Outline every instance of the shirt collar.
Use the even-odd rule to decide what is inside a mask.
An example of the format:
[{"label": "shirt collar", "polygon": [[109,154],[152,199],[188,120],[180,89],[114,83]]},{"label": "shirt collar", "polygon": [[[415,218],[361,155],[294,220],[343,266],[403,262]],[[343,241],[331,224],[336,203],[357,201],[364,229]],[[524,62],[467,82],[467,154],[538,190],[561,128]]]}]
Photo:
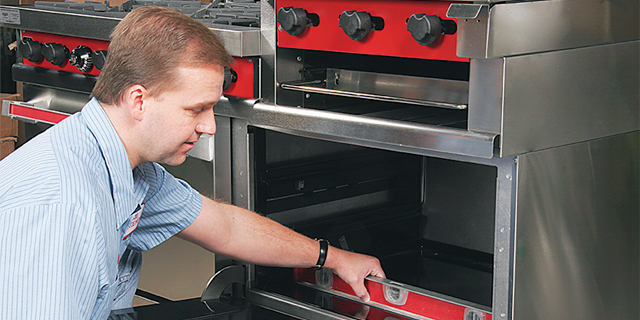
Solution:
[{"label": "shirt collar", "polygon": [[130,216],[142,201],[145,193],[138,194],[134,189],[134,178],[130,162],[125,147],[108,117],[103,108],[95,98],[92,98],[85,106],[82,110],[82,114],[85,119],[87,127],[91,131],[97,142],[101,153],[105,161],[109,176],[115,211],[116,219],[116,227],[119,228]]}]

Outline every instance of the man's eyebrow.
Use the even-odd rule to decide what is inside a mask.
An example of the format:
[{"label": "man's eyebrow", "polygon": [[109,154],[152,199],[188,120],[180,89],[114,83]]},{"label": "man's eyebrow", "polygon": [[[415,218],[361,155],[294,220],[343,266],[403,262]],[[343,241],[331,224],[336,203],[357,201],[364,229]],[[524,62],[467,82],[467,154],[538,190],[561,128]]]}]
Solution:
[{"label": "man's eyebrow", "polygon": [[187,108],[206,108],[213,107],[217,102],[218,101],[212,102],[214,101],[207,101],[209,102],[205,102],[195,103],[191,105],[185,106]]}]

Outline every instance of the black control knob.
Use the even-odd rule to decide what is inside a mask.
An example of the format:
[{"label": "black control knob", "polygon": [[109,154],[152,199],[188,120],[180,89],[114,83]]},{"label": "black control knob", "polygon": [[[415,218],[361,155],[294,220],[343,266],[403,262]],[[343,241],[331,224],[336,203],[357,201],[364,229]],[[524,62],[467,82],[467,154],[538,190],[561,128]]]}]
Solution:
[{"label": "black control knob", "polygon": [[92,53],[92,61],[97,70],[101,70],[104,66],[107,56],[107,51],[105,50],[97,50]]},{"label": "black control knob", "polygon": [[78,68],[80,71],[85,72],[89,71],[93,67],[92,58],[92,50],[85,46],[81,45],[74,49],[72,51],[69,58],[70,63]]},{"label": "black control knob", "polygon": [[354,40],[359,41],[367,37],[372,30],[382,30],[384,27],[384,20],[380,17],[371,16],[368,12],[360,11],[344,11],[339,18],[339,25],[350,38]]},{"label": "black control knob", "polygon": [[278,10],[277,16],[277,22],[279,22],[281,27],[288,33],[292,35],[297,35],[301,33],[309,26],[314,27],[319,25],[319,16],[314,13],[309,13],[305,10],[301,8],[283,7]]},{"label": "black control knob", "polygon": [[42,61],[41,45],[38,41],[34,41],[32,38],[24,37],[18,44],[18,49],[23,57],[32,62],[36,63]]},{"label": "black control knob", "polygon": [[42,54],[46,60],[54,65],[59,66],[63,65],[69,57],[69,52],[68,48],[61,44],[55,43],[46,43],[42,45]]},{"label": "black control knob", "polygon": [[407,29],[412,35],[415,40],[422,45],[427,46],[437,42],[443,34],[455,34],[457,30],[457,26],[454,20],[444,20],[435,15],[417,14],[413,14],[407,21]]},{"label": "black control knob", "polygon": [[231,68],[225,68],[224,70],[224,74],[223,91],[227,90],[230,88],[231,84],[237,82],[237,73]]}]

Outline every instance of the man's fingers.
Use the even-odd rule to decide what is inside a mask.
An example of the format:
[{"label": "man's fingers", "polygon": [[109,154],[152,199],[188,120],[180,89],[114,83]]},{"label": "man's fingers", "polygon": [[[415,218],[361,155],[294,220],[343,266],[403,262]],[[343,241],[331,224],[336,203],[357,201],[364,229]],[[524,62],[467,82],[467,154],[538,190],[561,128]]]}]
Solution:
[{"label": "man's fingers", "polygon": [[386,276],[383,270],[381,269],[375,269],[369,274],[372,276],[378,277],[381,278],[386,278]]},{"label": "man's fingers", "polygon": [[370,298],[368,291],[364,285],[362,281],[360,283],[352,285],[353,290],[354,288],[354,293],[364,302],[369,302]]}]

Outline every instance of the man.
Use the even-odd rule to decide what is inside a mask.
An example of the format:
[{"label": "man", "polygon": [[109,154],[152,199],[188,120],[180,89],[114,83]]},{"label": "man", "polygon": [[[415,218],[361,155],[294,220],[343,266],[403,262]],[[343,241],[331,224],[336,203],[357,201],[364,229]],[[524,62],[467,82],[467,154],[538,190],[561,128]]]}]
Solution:
[{"label": "man", "polygon": [[256,264],[290,267],[311,267],[322,262],[351,285],[358,296],[367,301],[369,296],[363,283],[367,275],[385,277],[377,259],[331,247],[326,250],[316,241],[296,233],[268,219],[238,207],[213,201],[200,195],[188,185],[167,173],[155,162],[179,165],[202,133],[214,134],[216,129],[213,108],[222,94],[223,68],[233,62],[217,37],[201,23],[168,9],[148,6],[137,9],[128,14],[113,31],[107,61],[93,91],[93,99],[79,112],[31,140],[0,163],[0,319],[106,319],[111,309],[130,305],[139,264],[133,257],[176,234],[211,251]]}]

